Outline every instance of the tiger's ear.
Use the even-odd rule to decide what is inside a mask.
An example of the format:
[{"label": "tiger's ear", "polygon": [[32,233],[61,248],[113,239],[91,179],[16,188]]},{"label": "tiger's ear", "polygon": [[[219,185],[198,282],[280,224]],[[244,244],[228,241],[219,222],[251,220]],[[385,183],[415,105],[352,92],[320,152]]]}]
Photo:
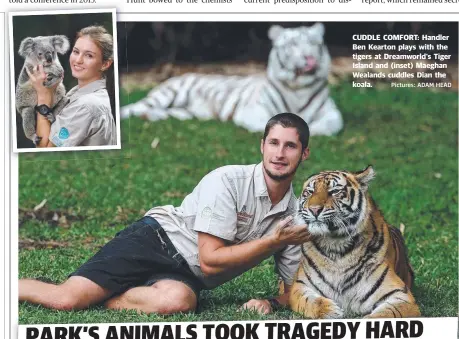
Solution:
[{"label": "tiger's ear", "polygon": [[370,164],[368,167],[361,171],[354,173],[355,177],[360,184],[364,186],[367,186],[370,181],[376,176],[376,174],[372,166]]},{"label": "tiger's ear", "polygon": [[21,57],[25,58],[30,55],[33,51],[35,43],[33,38],[28,37],[23,40],[22,41],[19,48],[18,53]]},{"label": "tiger's ear", "polygon": [[274,40],[283,32],[284,28],[278,25],[274,25],[270,27],[268,31],[268,36],[272,41]]},{"label": "tiger's ear", "polygon": [[317,44],[321,44],[323,43],[325,30],[324,25],[321,23],[317,23],[315,24],[309,28],[310,34],[310,38],[312,42]]},{"label": "tiger's ear", "polygon": [[324,37],[323,36],[325,32],[325,28],[323,24],[321,23],[317,23],[312,26],[311,25],[311,30],[315,32],[314,33],[322,37]]},{"label": "tiger's ear", "polygon": [[51,37],[51,43],[56,51],[57,52],[61,54],[65,54],[68,50],[70,46],[70,45],[69,41],[67,37],[63,35],[56,35]]}]

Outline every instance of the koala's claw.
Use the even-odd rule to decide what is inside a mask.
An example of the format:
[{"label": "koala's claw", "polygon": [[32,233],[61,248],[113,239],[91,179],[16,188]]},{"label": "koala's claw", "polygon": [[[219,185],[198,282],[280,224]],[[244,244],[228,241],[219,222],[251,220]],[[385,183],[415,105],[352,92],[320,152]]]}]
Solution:
[{"label": "koala's claw", "polygon": [[48,114],[46,117],[51,124],[55,122],[56,119],[55,118],[54,114]]},{"label": "koala's claw", "polygon": [[43,82],[43,86],[47,87],[51,87],[57,83],[61,80],[60,78],[56,78],[52,77],[53,78],[48,78]]},{"label": "koala's claw", "polygon": [[35,145],[38,145],[42,139],[43,138],[35,134],[33,138],[33,141]]}]

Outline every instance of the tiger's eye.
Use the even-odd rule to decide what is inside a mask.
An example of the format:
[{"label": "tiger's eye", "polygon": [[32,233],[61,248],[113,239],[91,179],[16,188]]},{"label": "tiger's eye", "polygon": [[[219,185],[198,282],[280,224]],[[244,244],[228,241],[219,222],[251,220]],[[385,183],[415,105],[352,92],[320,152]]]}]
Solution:
[{"label": "tiger's eye", "polygon": [[303,196],[311,195],[314,191],[313,189],[307,188],[303,191]]}]

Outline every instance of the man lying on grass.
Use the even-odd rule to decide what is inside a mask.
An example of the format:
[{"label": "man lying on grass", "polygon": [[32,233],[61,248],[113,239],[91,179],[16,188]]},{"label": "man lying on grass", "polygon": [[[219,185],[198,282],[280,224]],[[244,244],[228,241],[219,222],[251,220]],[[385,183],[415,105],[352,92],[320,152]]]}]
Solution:
[{"label": "man lying on grass", "polygon": [[211,289],[228,281],[255,266],[271,255],[275,256],[276,270],[284,281],[284,294],[268,300],[251,299],[242,306],[268,315],[278,305],[287,305],[289,293],[300,258],[300,244],[310,240],[306,225],[290,225],[291,217],[285,217],[296,209],[296,202],[291,183],[298,167],[309,155],[309,128],[305,121],[292,113],[281,113],[268,120],[261,143],[262,163],[255,165],[238,165],[221,167],[207,174],[177,208],[170,205],[152,208],[143,218],[121,231],[97,253],[59,285],[28,279],[19,279],[19,300],[33,303],[60,310],[82,309],[102,301],[110,309],[133,309],[148,313],[169,314],[196,310],[201,289]]}]

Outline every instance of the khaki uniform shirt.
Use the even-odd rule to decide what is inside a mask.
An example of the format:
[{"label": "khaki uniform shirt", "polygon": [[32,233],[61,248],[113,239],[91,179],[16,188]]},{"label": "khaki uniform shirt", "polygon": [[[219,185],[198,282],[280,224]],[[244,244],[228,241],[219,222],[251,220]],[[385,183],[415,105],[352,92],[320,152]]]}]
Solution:
[{"label": "khaki uniform shirt", "polygon": [[56,117],[56,121],[51,125],[50,136],[49,138],[53,144],[59,147],[84,146],[91,146],[116,145],[116,129],[115,124],[111,110],[109,97],[105,87],[105,79],[101,79],[93,82],[81,88],[77,86],[71,89],[63,100],[67,100],[68,102],[60,113]]},{"label": "khaki uniform shirt", "polygon": [[[195,188],[192,193],[185,197],[180,207],[176,207],[169,205],[151,208],[145,215],[153,217],[159,222],[166,232],[179,253],[184,257],[193,272],[203,283],[208,288],[214,288],[244,272],[235,270],[231,270],[215,276],[205,277],[200,268],[197,241],[197,232],[204,232],[218,237],[227,240],[229,244],[239,244],[260,238],[272,232],[279,221],[296,210],[296,198],[291,187],[282,200],[277,205],[272,206],[268,193],[262,170],[262,164],[254,165],[242,165],[226,166],[216,169],[205,176]],[[291,285],[299,263],[300,255],[300,246],[287,246],[275,255],[275,270],[287,284]]]}]

